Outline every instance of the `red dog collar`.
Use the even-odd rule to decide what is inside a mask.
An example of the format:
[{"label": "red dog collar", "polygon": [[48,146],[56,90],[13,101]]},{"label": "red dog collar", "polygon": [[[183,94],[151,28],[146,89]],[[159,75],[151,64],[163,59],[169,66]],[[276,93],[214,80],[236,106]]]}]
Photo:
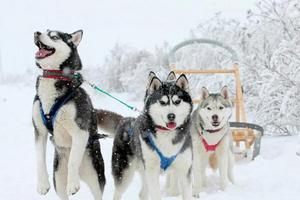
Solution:
[{"label": "red dog collar", "polygon": [[74,75],[75,71],[73,70],[71,70],[67,72],[63,70],[43,70],[43,76],[41,77],[46,78],[55,79],[59,80],[70,81],[72,80],[71,76]]}]

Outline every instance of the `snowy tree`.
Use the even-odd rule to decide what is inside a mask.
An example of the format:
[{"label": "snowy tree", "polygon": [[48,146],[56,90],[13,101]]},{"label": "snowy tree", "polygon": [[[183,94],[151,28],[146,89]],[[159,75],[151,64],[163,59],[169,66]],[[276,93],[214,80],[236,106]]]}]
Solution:
[{"label": "snowy tree", "polygon": [[166,57],[168,50],[168,45],[164,43],[163,47],[156,47],[154,53],[144,50],[137,50],[133,48],[129,47],[125,45],[116,44],[108,57],[107,58],[102,68],[101,66],[101,73],[105,78],[106,86],[110,91],[119,92],[129,92],[141,98],[144,94],[147,81],[147,77],[150,70],[154,71],[158,74],[162,74],[162,73],[167,71],[166,62]]},{"label": "snowy tree", "polygon": [[[199,25],[193,32],[197,37],[202,37],[214,39],[220,41],[224,41],[235,49],[239,54],[243,85],[245,93],[246,106],[252,122],[259,124],[265,127],[267,133],[284,134],[286,135],[298,133],[300,128],[299,85],[299,55],[300,50],[299,46],[300,28],[299,19],[300,15],[299,2],[294,0],[280,1],[265,0],[257,2],[257,8],[253,10],[248,10],[248,19],[246,24],[242,24],[235,20],[226,20],[221,18],[219,13],[209,21]],[[215,59],[211,62],[218,62],[217,57],[213,58],[204,56],[200,50],[195,54],[202,55],[201,63],[205,63],[207,59]],[[219,54],[216,50],[214,53]],[[190,50],[187,54],[191,54]]]}]

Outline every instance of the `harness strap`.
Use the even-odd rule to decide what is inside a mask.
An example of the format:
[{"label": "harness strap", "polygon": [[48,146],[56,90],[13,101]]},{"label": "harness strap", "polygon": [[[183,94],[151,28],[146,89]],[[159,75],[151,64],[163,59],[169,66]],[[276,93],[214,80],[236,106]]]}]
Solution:
[{"label": "harness strap", "polygon": [[45,113],[42,106],[41,99],[40,102],[40,112],[43,122],[43,123],[51,134],[53,134],[53,129],[56,116],[60,108],[72,97],[75,91],[76,90],[71,90],[71,91],[62,97],[57,100],[53,105],[51,108],[49,113],[47,114],[45,114]]},{"label": "harness strap", "polygon": [[215,131],[211,131],[213,132],[203,129],[202,127],[200,131],[199,129],[199,135],[201,138],[202,144],[204,145],[206,152],[211,151],[215,151],[216,149],[219,145],[222,140],[225,136],[227,134],[224,134],[216,144],[212,144],[212,145],[207,143],[207,141],[206,141],[204,136],[203,136],[202,132],[208,132],[210,134],[215,133],[222,130],[223,128],[218,129]]},{"label": "harness strap", "polygon": [[218,146],[220,142],[220,140],[217,144],[211,145],[210,146],[202,136],[202,142],[207,152],[208,151],[215,151]]},{"label": "harness strap", "polygon": [[164,156],[162,152],[160,150],[156,145],[151,135],[151,133],[149,133],[146,138],[147,138],[150,144],[156,152],[158,155],[160,159],[160,168],[164,170],[164,171],[168,169],[173,162],[174,162],[180,152],[180,151],[176,154],[170,157],[168,157]]},{"label": "harness strap", "polygon": [[133,135],[133,128],[131,127],[129,127],[127,131],[129,137],[131,138]]}]

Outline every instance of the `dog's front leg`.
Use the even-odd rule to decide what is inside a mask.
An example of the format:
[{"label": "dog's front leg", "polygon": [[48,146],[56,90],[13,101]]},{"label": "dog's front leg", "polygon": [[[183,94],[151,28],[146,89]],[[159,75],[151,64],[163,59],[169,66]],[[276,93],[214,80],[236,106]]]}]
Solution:
[{"label": "dog's front leg", "polygon": [[166,195],[169,196],[178,196],[180,192],[179,188],[178,187],[178,183],[179,181],[177,175],[174,171],[169,171],[167,175],[167,179],[165,188],[166,192]]},{"label": "dog's front leg", "polygon": [[87,144],[88,139],[89,135],[87,131],[82,130],[76,125],[74,124],[75,127],[78,127],[76,130],[74,127],[72,133],[71,131],[72,140],[72,144],[69,158],[68,163],[68,174],[67,189],[67,193],[68,195],[72,195],[76,193],[80,188],[80,183],[79,170]]},{"label": "dog's front leg", "polygon": [[184,171],[187,173],[182,173],[180,174],[182,191],[182,199],[185,200],[191,200],[192,198],[192,174],[191,176],[192,171],[191,169],[187,171]]},{"label": "dog's front leg", "polygon": [[38,131],[36,127],[35,129],[35,140],[36,152],[37,172],[37,192],[42,195],[44,195],[49,191],[50,187],[49,177],[47,169],[46,160],[46,156],[47,136],[47,132],[45,131]]},{"label": "dog's front leg", "polygon": [[229,153],[228,168],[228,177],[232,184],[236,183],[235,182],[233,171],[234,165],[235,160],[234,155],[230,149]]},{"label": "dog's front leg", "polygon": [[216,153],[218,160],[218,165],[220,176],[220,184],[222,191],[223,189],[224,191],[227,186],[229,181],[228,180],[229,154],[229,138],[227,137],[225,137],[217,149]]},{"label": "dog's front leg", "polygon": [[33,115],[32,115],[35,137],[36,160],[37,168],[37,192],[42,195],[44,195],[49,191],[50,187],[49,177],[47,169],[46,158],[46,152],[47,142],[48,132],[46,128],[43,124],[42,119],[40,115],[40,106],[39,101],[35,101],[34,105],[33,106]]},{"label": "dog's front leg", "polygon": [[150,197],[151,200],[161,200],[161,196],[159,180],[160,170],[159,165],[156,167],[151,168],[147,166],[145,166],[145,176],[146,184],[148,188],[148,190]]},{"label": "dog's front leg", "polygon": [[179,166],[177,169],[176,174],[178,174],[180,182],[182,193],[182,199],[185,200],[191,200],[193,195],[192,186],[192,151],[191,149],[187,149],[182,156],[182,160],[177,160],[180,161],[181,161],[181,163],[177,165]]}]

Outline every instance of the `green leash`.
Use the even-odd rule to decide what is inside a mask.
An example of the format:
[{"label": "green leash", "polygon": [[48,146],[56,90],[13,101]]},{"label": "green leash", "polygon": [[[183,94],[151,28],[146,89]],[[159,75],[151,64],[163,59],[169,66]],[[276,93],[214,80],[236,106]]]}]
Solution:
[{"label": "green leash", "polygon": [[[115,97],[108,92],[100,88],[94,84],[93,84],[88,81],[84,79],[82,80],[87,83],[90,86],[97,91],[98,91],[112,98],[125,106],[130,109],[136,112],[142,113],[142,111],[141,111],[135,107],[131,106],[130,105]],[[78,77],[78,74],[74,75]]]}]

